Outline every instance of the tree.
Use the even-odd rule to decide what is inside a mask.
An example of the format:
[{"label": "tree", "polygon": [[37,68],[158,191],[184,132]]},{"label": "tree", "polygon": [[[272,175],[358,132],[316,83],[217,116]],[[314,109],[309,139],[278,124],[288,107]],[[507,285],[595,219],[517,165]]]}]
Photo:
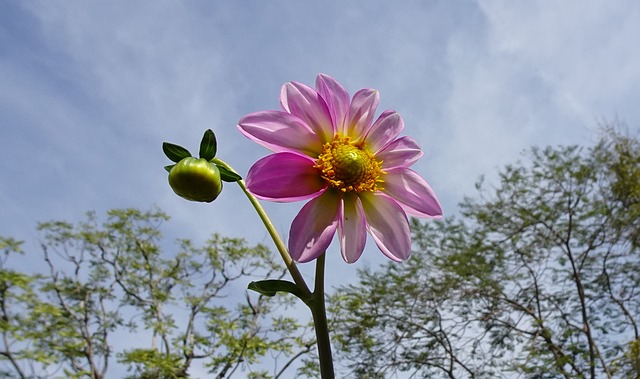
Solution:
[{"label": "tree", "polygon": [[462,219],[448,219],[440,224],[413,224],[417,250],[408,265],[387,265],[380,271],[362,270],[356,285],[341,288],[333,298],[333,308],[340,328],[338,344],[349,370],[362,378],[384,377],[399,371],[407,371],[422,377],[477,377],[576,378],[639,378],[640,266],[638,237],[640,220],[640,145],[638,140],[609,129],[595,146],[586,149],[575,146],[529,150],[527,162],[508,166],[500,173],[498,186],[492,190],[479,183],[480,197],[466,199],[461,203]]},{"label": "tree", "polygon": [[[444,249],[457,249],[460,241],[452,236],[462,237],[462,230],[456,225],[443,222],[432,224],[419,224],[413,221],[414,240],[419,247],[407,264],[390,263],[377,270],[366,268],[358,272],[358,283],[338,288],[330,300],[330,311],[334,324],[334,335],[340,362],[344,364],[343,376],[364,379],[389,378],[400,372],[407,372],[414,377],[435,378],[496,377],[490,366],[491,358],[484,349],[482,332],[477,326],[477,320],[468,298],[459,284],[459,279],[437,266],[436,256]],[[476,264],[481,264],[481,257]]]},{"label": "tree", "polygon": [[[160,226],[170,217],[159,210],[122,209],[109,211],[107,221],[100,224],[95,213],[89,213],[85,221],[75,224],[59,221],[40,223],[42,256],[46,271],[38,273],[26,273],[9,267],[8,259],[21,251],[19,242],[9,238],[0,240],[3,257],[0,268],[0,328],[4,343],[0,355],[4,376],[20,378],[52,377],[104,379],[114,358],[129,367],[132,378],[188,378],[190,369],[197,360],[217,378],[247,377],[262,378],[278,377],[302,351],[310,351],[314,344],[308,340],[305,328],[283,312],[291,305],[282,297],[269,298],[250,294],[244,289],[250,280],[285,275],[267,248],[261,245],[249,247],[244,240],[213,235],[203,247],[197,247],[189,240],[179,240],[177,253],[164,254]],[[284,359],[286,368],[270,373],[256,367],[267,354]],[[115,338],[124,334],[139,334],[131,347],[115,346]]]},{"label": "tree", "polygon": [[[0,358],[8,364],[0,370],[1,377],[9,377],[13,374],[20,378],[35,377],[35,365],[40,364],[44,365],[53,363],[52,357],[48,354],[32,348],[30,341],[37,341],[40,337],[39,333],[33,331],[37,325],[28,314],[29,309],[28,304],[37,305],[37,295],[32,286],[38,277],[9,268],[8,262],[11,255],[24,254],[21,248],[22,243],[11,238],[0,237],[0,251],[2,255],[0,259],[0,329],[2,336],[2,347],[0,351]],[[30,362],[26,367],[20,364],[25,361]]]}]

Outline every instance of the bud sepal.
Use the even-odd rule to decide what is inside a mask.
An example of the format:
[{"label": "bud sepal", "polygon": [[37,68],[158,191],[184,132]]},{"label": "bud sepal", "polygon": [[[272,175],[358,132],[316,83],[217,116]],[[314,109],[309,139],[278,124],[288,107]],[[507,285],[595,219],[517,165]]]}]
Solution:
[{"label": "bud sepal", "polygon": [[217,150],[217,144],[214,132],[208,128],[204,133],[199,150],[199,158],[193,157],[187,149],[181,146],[167,142],[162,145],[163,151],[168,158],[175,163],[164,167],[169,174],[168,178],[170,186],[176,194],[190,201],[211,202],[216,199],[222,190],[223,181],[234,182],[243,179],[225,163],[215,157]]}]

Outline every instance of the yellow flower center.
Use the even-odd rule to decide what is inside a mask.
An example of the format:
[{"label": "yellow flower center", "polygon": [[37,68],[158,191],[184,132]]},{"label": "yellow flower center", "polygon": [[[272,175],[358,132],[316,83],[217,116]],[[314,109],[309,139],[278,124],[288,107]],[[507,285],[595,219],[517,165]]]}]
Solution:
[{"label": "yellow flower center", "polygon": [[362,143],[357,144],[351,143],[348,136],[343,137],[336,135],[331,143],[326,143],[323,147],[323,151],[318,158],[314,167],[321,171],[321,176],[333,187],[338,189],[343,192],[353,191],[360,192],[366,191],[371,192],[377,191],[382,189],[380,186],[384,181],[381,177],[385,172],[381,170],[382,162],[376,159],[374,155],[368,151],[364,149]]}]

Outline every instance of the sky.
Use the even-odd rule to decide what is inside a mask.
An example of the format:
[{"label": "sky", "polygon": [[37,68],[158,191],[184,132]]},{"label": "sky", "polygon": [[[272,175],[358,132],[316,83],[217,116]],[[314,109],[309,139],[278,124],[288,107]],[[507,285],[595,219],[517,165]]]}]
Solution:
[{"label": "sky", "polygon": [[[405,134],[417,140],[426,155],[413,167],[432,185],[447,215],[455,215],[462,196],[475,194],[474,184],[482,174],[492,181],[500,167],[522,158],[522,151],[532,146],[592,144],[601,125],[619,120],[636,132],[640,123],[640,49],[636,48],[640,32],[640,3],[634,0],[534,1],[317,1],[104,1],[0,1],[0,234],[29,241],[24,248],[37,251],[36,222],[52,220],[80,221],[90,209],[103,216],[107,209],[158,207],[173,216],[164,229],[166,235],[203,241],[213,232],[270,245],[267,233],[237,186],[227,184],[221,196],[212,204],[190,203],[176,196],[168,186],[162,141],[180,144],[196,152],[204,130],[210,128],[218,135],[218,156],[243,174],[268,151],[239,134],[236,122],[246,113],[277,108],[281,84],[293,80],[313,86],[317,73],[329,74],[352,94],[362,88],[376,88],[380,94],[378,113],[393,108],[405,119]],[[356,276],[356,269],[386,261],[370,239],[362,259],[353,265],[344,264],[334,243],[328,253],[328,284],[339,285]],[[276,226],[286,237],[292,219],[303,204],[264,204]],[[312,265],[302,266],[303,273],[313,273]]]}]

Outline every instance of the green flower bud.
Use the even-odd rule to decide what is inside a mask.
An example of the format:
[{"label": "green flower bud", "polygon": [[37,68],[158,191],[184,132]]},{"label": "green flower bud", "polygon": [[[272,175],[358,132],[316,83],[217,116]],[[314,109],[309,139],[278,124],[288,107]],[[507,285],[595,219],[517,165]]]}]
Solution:
[{"label": "green flower bud", "polygon": [[222,184],[220,172],[217,166],[203,158],[187,157],[182,159],[174,166],[170,169],[168,178],[170,186],[176,194],[188,200],[203,202],[211,202],[217,198],[222,189]]}]

